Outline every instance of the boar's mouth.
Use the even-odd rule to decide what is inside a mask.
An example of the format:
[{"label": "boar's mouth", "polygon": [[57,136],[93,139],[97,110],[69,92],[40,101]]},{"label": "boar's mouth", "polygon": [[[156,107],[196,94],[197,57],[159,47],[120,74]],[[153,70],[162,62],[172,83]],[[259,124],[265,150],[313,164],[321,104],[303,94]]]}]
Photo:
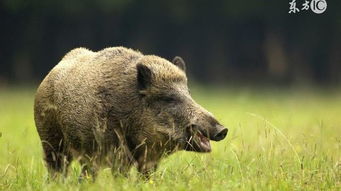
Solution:
[{"label": "boar's mouth", "polygon": [[185,149],[186,151],[205,152],[211,152],[211,148],[210,141],[208,137],[204,131],[200,130],[200,128],[199,127],[195,125],[192,125],[186,128],[187,133],[187,137]]}]

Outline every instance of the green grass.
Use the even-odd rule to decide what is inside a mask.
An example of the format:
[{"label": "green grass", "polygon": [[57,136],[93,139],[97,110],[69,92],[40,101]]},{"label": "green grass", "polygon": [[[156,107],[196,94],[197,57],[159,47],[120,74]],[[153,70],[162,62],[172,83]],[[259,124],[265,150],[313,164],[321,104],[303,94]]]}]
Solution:
[{"label": "green grass", "polygon": [[0,89],[0,190],[169,190],[324,190],[341,190],[341,91],[293,90],[283,90],[213,89],[200,88],[193,91],[193,97],[202,105],[214,114],[224,125],[229,127],[228,138],[221,142],[212,144],[213,152],[209,154],[198,154],[190,152],[178,152],[163,160],[157,171],[150,180],[144,181],[138,178],[136,169],[132,169],[129,178],[117,177],[112,177],[109,169],[102,169],[96,182],[86,181],[78,183],[78,176],[80,168],[78,163],[73,163],[68,178],[54,181],[47,181],[47,172],[43,162],[41,145],[33,121],[33,106],[34,90],[28,89]]}]

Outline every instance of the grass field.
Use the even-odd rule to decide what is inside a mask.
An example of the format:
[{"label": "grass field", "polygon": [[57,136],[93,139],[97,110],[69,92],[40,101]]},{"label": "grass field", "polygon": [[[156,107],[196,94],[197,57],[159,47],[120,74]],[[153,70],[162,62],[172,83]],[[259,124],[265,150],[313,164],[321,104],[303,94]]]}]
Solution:
[{"label": "grass field", "polygon": [[41,145],[33,121],[33,106],[34,90],[25,88],[0,90],[0,190],[149,190],[298,190],[341,190],[341,91],[321,90],[270,90],[228,89],[224,90],[199,88],[193,90],[193,97],[216,116],[225,126],[229,127],[228,138],[221,142],[212,144],[212,154],[198,154],[190,152],[178,152],[163,160],[159,168],[149,181],[144,181],[138,178],[136,169],[132,169],[128,178],[120,177],[113,178],[109,169],[103,169],[95,183],[89,180],[78,184],[78,176],[80,169],[78,162],[73,163],[67,178],[54,181],[47,181],[47,172],[43,163]]}]

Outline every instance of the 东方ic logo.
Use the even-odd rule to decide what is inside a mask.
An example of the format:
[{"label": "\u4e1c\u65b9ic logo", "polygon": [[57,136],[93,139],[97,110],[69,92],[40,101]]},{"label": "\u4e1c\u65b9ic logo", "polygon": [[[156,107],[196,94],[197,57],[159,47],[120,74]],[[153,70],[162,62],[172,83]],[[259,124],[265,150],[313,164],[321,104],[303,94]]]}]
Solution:
[{"label": "\u4e1c\u65b9ic logo", "polygon": [[312,0],[310,6],[311,9],[314,13],[319,14],[323,13],[327,8],[327,2],[324,0]]},{"label": "\u4e1c\u65b9ic logo", "polygon": [[315,13],[318,14],[320,14],[326,11],[327,7],[327,3],[326,0],[312,0],[309,2],[308,0],[304,0],[304,1],[301,6],[301,8],[297,5],[296,0],[291,0],[289,3],[289,14],[293,13],[297,13],[301,11],[308,11],[309,9]]}]

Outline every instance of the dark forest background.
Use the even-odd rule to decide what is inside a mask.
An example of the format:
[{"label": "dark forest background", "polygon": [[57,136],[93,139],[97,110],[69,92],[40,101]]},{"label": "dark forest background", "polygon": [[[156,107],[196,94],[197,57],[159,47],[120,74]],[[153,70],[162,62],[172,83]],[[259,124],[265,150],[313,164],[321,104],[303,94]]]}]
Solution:
[{"label": "dark forest background", "polygon": [[[182,56],[187,63],[189,74],[192,79],[200,83],[237,84],[243,83],[276,84],[290,85],[295,84],[326,85],[339,85],[341,80],[341,1],[327,0],[328,6],[327,11],[322,14],[318,15],[310,11],[301,11],[295,14],[288,14],[289,8],[289,0],[276,1],[260,0],[211,1],[197,0],[184,1],[180,0],[165,1],[157,0],[53,0],[0,0],[0,84],[5,85],[15,83],[38,83],[47,73],[69,50],[78,47],[86,47],[94,51],[111,46],[124,46],[139,50],[145,54],[155,54],[170,60],[177,55]],[[302,7],[303,0],[296,0],[298,9]]]}]

